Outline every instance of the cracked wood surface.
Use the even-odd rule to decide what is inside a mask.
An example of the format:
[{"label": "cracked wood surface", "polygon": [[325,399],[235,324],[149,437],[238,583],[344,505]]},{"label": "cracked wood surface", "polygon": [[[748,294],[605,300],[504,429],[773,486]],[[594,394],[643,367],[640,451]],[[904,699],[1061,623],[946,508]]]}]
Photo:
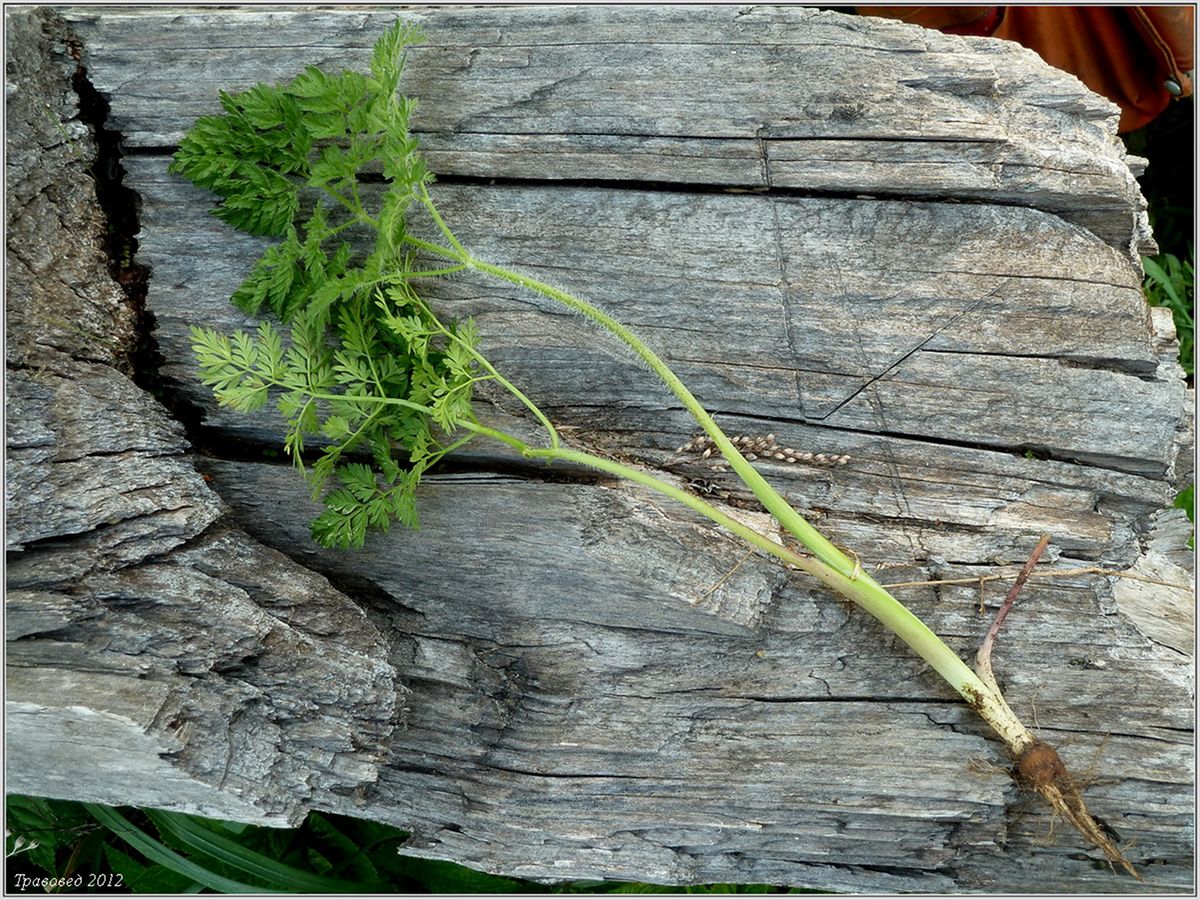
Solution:
[{"label": "cracked wood surface", "polygon": [[[179,427],[118,372],[117,352],[70,344],[35,291],[78,262],[64,250],[22,294],[10,285],[9,390],[23,426],[10,430],[9,754],[18,789],[280,822],[314,807],[369,816],[413,831],[405,850],[525,877],[760,882],[861,891],[1184,890],[1192,886],[1191,592],[1085,575],[1030,582],[1000,639],[994,661],[1012,704],[1094,780],[1087,801],[1127,841],[1148,882],[1121,880],[1012,786],[1002,750],[927,667],[870,621],[643,490],[574,471],[534,469],[479,445],[422,488],[422,531],[376,537],[361,554],[319,552],[306,533],[314,508],[296,474],[270,460],[281,434],[270,417],[229,417],[192,385],[185,325],[244,326],[225,300],[262,246],[210,218],[211,198],[165,173],[170,147],[195,116],[215,110],[215,93],[332,60],[352,66],[393,14],[380,11],[79,10],[65,12],[128,150],[124,165],[141,202],[139,262],[152,267],[148,299],[168,394],[200,409],[193,456]],[[404,88],[422,97],[423,146],[442,175],[437,201],[471,249],[597,301],[646,337],[733,433],[774,433],[786,445],[852,456],[846,466],[762,465],[786,496],[888,581],[973,578],[1023,561],[1043,530],[1053,534],[1049,568],[1124,567],[1163,581],[1190,580],[1179,515],[1155,512],[1170,502],[1190,424],[1168,318],[1147,315],[1129,254],[1146,240],[1141,201],[1115,136],[1115,110],[1018,48],[801,9],[419,9],[430,43],[414,51]],[[477,317],[487,354],[580,442],[686,480],[765,530],[771,526],[724,477],[672,454],[693,429],[649,375],[578,320],[497,283],[467,277],[429,285],[443,310]],[[904,588],[901,597],[960,653],[971,654],[987,628],[977,583]],[[485,405],[485,417],[521,430],[517,408]],[[41,347],[38,361],[12,366],[19,342]],[[10,256],[30,257],[34,240],[10,237]],[[68,285],[109,283],[94,268]],[[1005,587],[989,585],[982,600],[994,609]],[[74,300],[81,323],[99,304]]]},{"label": "cracked wood surface", "polygon": [[[424,26],[429,42],[412,52],[404,89],[422,101],[414,124],[434,172],[492,178],[635,180],[1010,203],[1049,210],[1090,229],[1126,252],[1148,245],[1149,229],[1116,130],[1113,106],[1014,43],[992,40],[967,42],[919,28],[883,27],[875,20],[778,7],[664,8],[577,7],[409,10],[405,16]],[[388,10],[291,13],[248,8],[221,14],[181,9],[154,14],[115,10],[73,13],[98,88],[119,98],[113,120],[129,147],[160,148],[175,144],[196,116],[218,111],[215,93],[293,77],[297,61],[338,69],[365,64],[373,39],[394,17]]]},{"label": "cracked wood surface", "polygon": [[130,377],[139,311],[112,278],[101,246],[106,225],[87,168],[97,152],[78,114],[64,24],[48,12],[28,11],[8,17],[8,199],[6,377],[6,790],[118,804],[173,806],[210,815],[285,825],[302,816],[314,797],[332,792],[349,797],[374,779],[381,749],[402,718],[406,688],[391,662],[393,641],[374,627],[362,608],[323,579],[230,524],[226,507],[197,471],[182,426]]}]

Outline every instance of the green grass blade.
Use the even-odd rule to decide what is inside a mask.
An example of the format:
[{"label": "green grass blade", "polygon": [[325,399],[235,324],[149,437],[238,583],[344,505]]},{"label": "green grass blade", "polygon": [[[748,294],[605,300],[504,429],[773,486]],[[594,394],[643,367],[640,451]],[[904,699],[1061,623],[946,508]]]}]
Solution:
[{"label": "green grass blade", "polygon": [[[112,840],[104,846],[104,855],[112,871],[121,875],[121,886],[133,893],[144,894],[172,894],[183,893],[191,889],[203,890],[204,886],[165,866],[156,863],[144,864],[116,847],[117,840]],[[110,839],[116,836],[109,832]]]},{"label": "green grass blade", "polygon": [[[331,866],[328,870],[317,869],[326,877],[333,878],[357,879],[376,883],[382,880],[377,869],[372,863],[367,852],[368,847],[344,834],[330,819],[316,812],[311,811],[304,826],[314,839],[307,846],[311,864],[313,854],[317,854]],[[393,848],[402,841],[393,831],[389,830],[387,841]]]},{"label": "green grass blade", "polygon": [[92,816],[153,862],[163,865],[205,887],[221,893],[283,893],[276,890],[247,884],[219,875],[175,852],[147,834],[113,809],[95,804],[83,804]]},{"label": "green grass blade", "polygon": [[330,878],[305,871],[272,859],[246,847],[186,815],[158,810],[145,810],[147,816],[162,830],[194,850],[210,857],[217,862],[265,881],[284,891],[314,893],[355,892],[369,892],[381,890],[381,885]]},{"label": "green grass blade", "polygon": [[1143,267],[1148,277],[1167,294],[1176,307],[1183,307],[1183,303],[1176,290],[1171,277],[1158,262],[1149,257],[1142,257]]}]

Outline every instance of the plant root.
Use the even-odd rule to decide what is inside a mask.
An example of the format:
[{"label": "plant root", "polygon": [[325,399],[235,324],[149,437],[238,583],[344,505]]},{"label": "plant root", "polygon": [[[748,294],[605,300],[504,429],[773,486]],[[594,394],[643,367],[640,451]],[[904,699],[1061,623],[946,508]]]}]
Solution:
[{"label": "plant root", "polygon": [[[1103,851],[1110,863],[1119,865],[1139,881],[1143,878],[1115,844],[1111,835],[1112,829],[1098,822],[1089,812],[1079,788],[1079,782],[1070,775],[1054,747],[1035,737],[1031,742],[1019,749],[1013,777],[1022,786],[1040,794],[1060,817],[1069,823],[1094,845]],[[976,670],[981,679],[993,689],[1005,705],[992,669],[991,654],[995,641],[1019,593],[1050,543],[1050,535],[1043,534],[1016,579],[1000,608],[977,654]]]},{"label": "plant root", "polygon": [[1043,534],[1028,560],[1020,572],[1000,608],[977,654],[976,668],[981,677],[999,694],[999,688],[994,677],[991,664],[991,651],[996,638],[1021,589],[1032,572],[1038,561],[1050,544],[1050,534]]},{"label": "plant root", "polygon": [[1093,844],[1103,851],[1110,863],[1119,865],[1131,875],[1140,881],[1142,876],[1120,850],[1110,836],[1111,828],[1106,828],[1090,814],[1075,782],[1062,762],[1057,752],[1050,744],[1037,740],[1023,751],[1017,761],[1014,777],[1020,785],[1040,794],[1061,818],[1068,822]]}]

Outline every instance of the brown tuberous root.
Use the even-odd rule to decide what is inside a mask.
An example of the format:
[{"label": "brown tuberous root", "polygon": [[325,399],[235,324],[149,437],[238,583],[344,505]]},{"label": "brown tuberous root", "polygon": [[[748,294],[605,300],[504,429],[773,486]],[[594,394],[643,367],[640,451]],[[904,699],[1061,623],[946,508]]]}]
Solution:
[{"label": "brown tuberous root", "polygon": [[1119,865],[1135,878],[1141,880],[1140,874],[1113,842],[1106,830],[1092,817],[1076,785],[1056,751],[1051,745],[1042,741],[1035,741],[1022,752],[1017,761],[1015,777],[1020,784],[1042,795],[1059,816],[1066,820],[1090,841],[1102,850],[1111,863]]}]

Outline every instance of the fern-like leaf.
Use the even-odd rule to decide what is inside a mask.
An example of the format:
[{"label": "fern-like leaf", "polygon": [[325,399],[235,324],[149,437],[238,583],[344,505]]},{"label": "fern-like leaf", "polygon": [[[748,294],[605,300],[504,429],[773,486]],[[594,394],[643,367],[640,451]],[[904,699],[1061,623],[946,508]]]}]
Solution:
[{"label": "fern-like leaf", "polygon": [[[193,328],[193,345],[203,381],[221,404],[243,412],[263,407],[273,395],[285,423],[284,446],[306,478],[315,498],[331,485],[311,532],[324,546],[361,547],[369,528],[386,529],[393,520],[416,528],[416,490],[424,472],[446,452],[434,433],[453,434],[461,422],[472,420],[474,326],[443,324],[406,282],[411,260],[404,248],[406,214],[430,177],[408,125],[415,103],[396,94],[407,48],[421,38],[414,27],[398,21],[374,44],[369,73],[308,68],[288,83],[219,95],[224,115],[202,117],[182,142],[171,169],[221,197],[214,215],[242,231],[282,238],[265,250],[231,298],[247,314],[268,314],[290,325],[290,339],[265,321],[254,331],[222,335],[210,329]],[[374,229],[375,246],[356,258],[342,233]],[[368,209],[359,176],[382,169],[386,183]]]}]

